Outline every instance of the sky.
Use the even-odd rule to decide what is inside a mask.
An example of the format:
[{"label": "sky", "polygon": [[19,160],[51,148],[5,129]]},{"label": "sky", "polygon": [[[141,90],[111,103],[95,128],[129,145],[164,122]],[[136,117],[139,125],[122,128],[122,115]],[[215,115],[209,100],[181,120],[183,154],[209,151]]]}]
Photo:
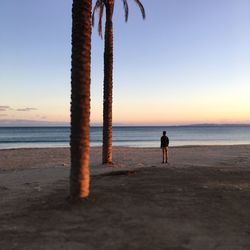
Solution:
[{"label": "sky", "polygon": [[[133,0],[129,0],[129,20],[125,24],[122,0],[116,0],[114,16],[114,64],[113,121],[115,125],[176,125],[200,123],[250,123],[250,0],[141,0],[146,10],[146,20],[143,20],[139,9]],[[71,20],[71,0],[45,0],[41,1],[27,0],[0,0],[0,126],[9,125],[60,125],[68,124],[70,119]],[[92,35],[91,110],[91,125],[102,125],[103,68],[103,40],[98,36],[97,27],[94,27]]]}]

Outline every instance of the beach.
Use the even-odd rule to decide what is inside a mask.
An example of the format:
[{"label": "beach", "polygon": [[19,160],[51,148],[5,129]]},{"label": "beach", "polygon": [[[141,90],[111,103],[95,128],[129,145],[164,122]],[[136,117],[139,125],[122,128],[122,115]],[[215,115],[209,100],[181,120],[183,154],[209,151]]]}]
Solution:
[{"label": "beach", "polygon": [[114,165],[104,167],[101,163],[101,147],[91,147],[91,193],[89,198],[78,204],[70,204],[67,200],[69,185],[70,156],[69,148],[17,149],[0,150],[0,222],[0,249],[134,249],[174,249],[178,250],[195,249],[218,249],[233,250],[250,249],[250,145],[232,145],[228,146],[194,146],[170,147],[170,164],[161,164],[161,150],[157,148],[142,148],[114,147],[113,153]]}]

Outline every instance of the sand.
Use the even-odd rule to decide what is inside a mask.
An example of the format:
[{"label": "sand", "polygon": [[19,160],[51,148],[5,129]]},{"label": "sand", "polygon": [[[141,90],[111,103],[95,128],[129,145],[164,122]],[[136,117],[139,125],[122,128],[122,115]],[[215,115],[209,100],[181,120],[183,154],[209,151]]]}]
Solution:
[{"label": "sand", "polygon": [[127,249],[156,249],[187,250],[219,249],[232,250],[250,249],[250,145],[241,145],[237,146],[221,146],[179,147],[170,149],[170,165],[161,164],[161,149],[114,147],[114,167],[104,167],[100,164],[101,160],[101,148],[91,148],[91,194],[89,198],[78,204],[73,205],[67,202],[68,190],[69,162],[69,149],[63,148],[0,150],[0,249]]}]

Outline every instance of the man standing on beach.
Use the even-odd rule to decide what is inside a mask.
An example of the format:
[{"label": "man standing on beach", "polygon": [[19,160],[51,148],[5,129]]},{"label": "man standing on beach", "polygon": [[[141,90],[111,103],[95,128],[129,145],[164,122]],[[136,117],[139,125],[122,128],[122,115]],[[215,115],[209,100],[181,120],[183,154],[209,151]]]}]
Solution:
[{"label": "man standing on beach", "polygon": [[163,157],[162,163],[168,163],[168,153],[169,139],[166,135],[166,131],[163,131],[163,134],[161,138],[161,146]]}]

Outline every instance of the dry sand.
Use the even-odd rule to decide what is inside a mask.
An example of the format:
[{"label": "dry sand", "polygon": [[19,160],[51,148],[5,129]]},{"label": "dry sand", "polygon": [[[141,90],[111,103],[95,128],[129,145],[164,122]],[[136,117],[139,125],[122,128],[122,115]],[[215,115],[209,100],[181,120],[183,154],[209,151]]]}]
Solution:
[{"label": "dry sand", "polygon": [[233,250],[250,249],[250,145],[240,146],[210,146],[170,148],[170,165],[161,164],[161,149],[139,148],[126,148],[118,147],[114,148],[114,167],[104,167],[100,164],[101,160],[101,148],[93,148],[91,152],[91,197],[79,204],[70,205],[66,200],[68,193],[69,159],[69,150],[63,148],[0,150],[0,249],[88,249],[160,249],[183,250],[192,249],[196,250],[216,249]]}]

